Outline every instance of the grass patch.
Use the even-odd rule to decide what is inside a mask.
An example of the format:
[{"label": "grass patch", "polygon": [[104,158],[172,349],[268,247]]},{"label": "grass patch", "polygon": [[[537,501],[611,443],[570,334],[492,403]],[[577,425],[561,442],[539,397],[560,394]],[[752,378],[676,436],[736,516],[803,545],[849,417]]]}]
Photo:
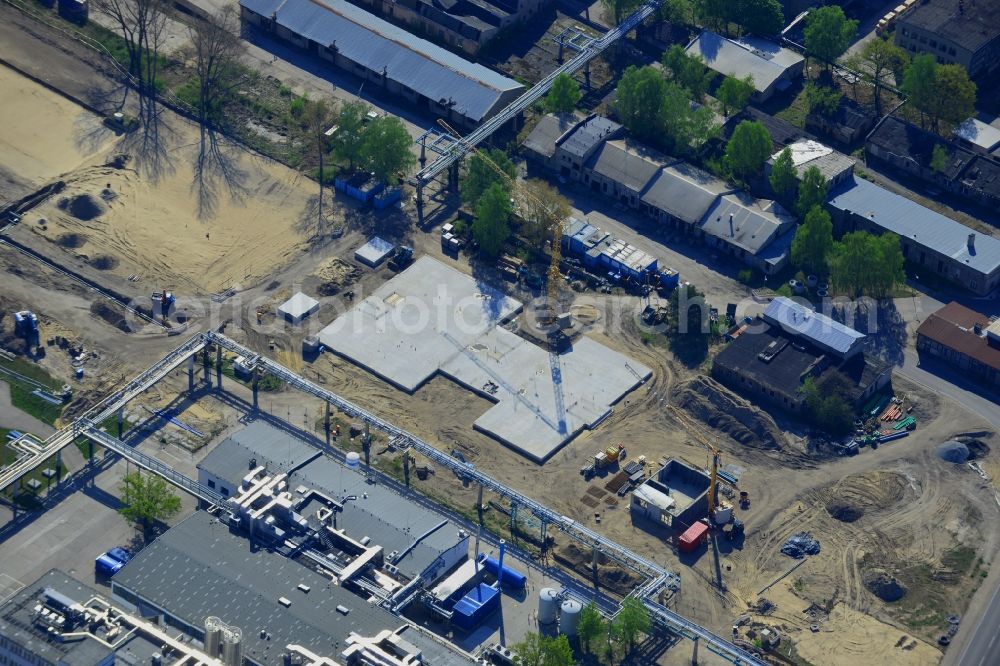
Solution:
[{"label": "grass patch", "polygon": [[809,103],[805,88],[803,87],[787,107],[776,112],[773,115],[799,128],[805,128],[806,119],[809,113]]},{"label": "grass patch", "polygon": [[48,373],[44,368],[21,357],[17,357],[12,361],[0,357],[0,367],[17,373],[30,379],[45,385],[51,389],[55,390],[60,388],[61,384]]},{"label": "grass patch", "polygon": [[13,406],[49,425],[54,425],[61,415],[64,407],[63,405],[55,405],[32,394],[33,389],[17,381],[10,381],[10,387],[11,401]]}]

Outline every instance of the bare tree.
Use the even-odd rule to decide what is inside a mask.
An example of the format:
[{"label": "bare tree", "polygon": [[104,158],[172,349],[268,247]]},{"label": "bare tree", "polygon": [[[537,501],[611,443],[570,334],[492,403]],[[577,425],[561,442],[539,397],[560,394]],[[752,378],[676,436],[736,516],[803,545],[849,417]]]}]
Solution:
[{"label": "bare tree", "polygon": [[318,167],[319,196],[318,223],[321,227],[323,221],[323,198],[325,174],[324,169],[324,159],[330,148],[330,137],[328,133],[334,121],[334,108],[324,99],[308,100],[300,119],[301,138],[306,146],[308,156],[314,160]]},{"label": "bare tree", "polygon": [[246,50],[239,37],[240,23],[235,7],[227,7],[203,20],[194,21],[189,28],[197,85],[197,109],[200,121],[204,124],[214,124],[219,120],[222,105],[232,91],[245,81],[249,71],[240,65],[240,60]]},{"label": "bare tree", "polygon": [[155,97],[155,84],[158,67],[158,52],[166,21],[165,11],[166,5],[165,0],[95,0],[93,6],[96,11],[112,19],[118,27],[119,32],[124,39],[129,61],[128,66],[129,72],[134,78],[141,95],[151,89]]}]

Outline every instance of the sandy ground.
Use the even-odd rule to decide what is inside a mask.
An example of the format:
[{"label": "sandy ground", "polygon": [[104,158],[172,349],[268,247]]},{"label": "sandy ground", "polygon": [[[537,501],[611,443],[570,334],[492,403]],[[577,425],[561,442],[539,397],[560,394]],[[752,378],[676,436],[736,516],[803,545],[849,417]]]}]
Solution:
[{"label": "sandy ground", "polygon": [[[35,186],[62,178],[67,188],[30,212],[24,222],[34,231],[99,269],[124,277],[135,275],[154,288],[207,292],[259,282],[302,252],[319,228],[315,211],[318,193],[315,184],[291,169],[245,152],[225,142],[202,141],[195,125],[164,111],[155,136],[145,127],[119,138],[101,125],[98,118],[45,88],[5,68],[0,73],[0,94],[14,103],[5,104],[0,129],[0,170],[20,175]],[[87,198],[85,213],[73,204]]]},{"label": "sandy ground", "polygon": [[100,119],[64,98],[10,69],[0,65],[0,93],[4,100],[0,110],[0,196],[15,199],[81,165],[112,144],[111,135],[95,142],[77,140],[83,136],[91,136],[100,125]]}]

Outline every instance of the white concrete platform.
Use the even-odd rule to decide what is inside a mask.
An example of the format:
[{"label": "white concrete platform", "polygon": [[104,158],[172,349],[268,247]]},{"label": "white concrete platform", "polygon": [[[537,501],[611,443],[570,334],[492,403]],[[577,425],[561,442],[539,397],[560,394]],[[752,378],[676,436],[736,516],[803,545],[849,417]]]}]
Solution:
[{"label": "white concrete platform", "polygon": [[[523,304],[431,258],[423,257],[320,332],[321,343],[407,392],[415,391],[438,371],[497,404],[476,419],[473,426],[535,460],[542,462],[583,429],[594,426],[609,415],[615,402],[651,375],[650,369],[590,339],[580,338],[567,350],[551,358],[548,351],[499,326],[520,312]],[[556,378],[560,382],[564,411],[559,413]]]},{"label": "white concrete platform", "polygon": [[278,307],[278,312],[284,317],[293,323],[298,324],[306,317],[315,312],[319,309],[319,302],[315,299],[301,292],[297,292],[293,296]]},{"label": "white concrete platform", "polygon": [[364,245],[357,249],[354,256],[356,260],[374,268],[379,266],[395,249],[394,245],[378,236],[374,236]]}]

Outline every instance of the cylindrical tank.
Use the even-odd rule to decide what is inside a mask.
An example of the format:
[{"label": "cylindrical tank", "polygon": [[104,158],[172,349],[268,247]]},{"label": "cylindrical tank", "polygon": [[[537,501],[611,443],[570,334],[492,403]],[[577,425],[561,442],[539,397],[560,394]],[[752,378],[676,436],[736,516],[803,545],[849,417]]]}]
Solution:
[{"label": "cylindrical tank", "polygon": [[577,633],[577,629],[582,609],[582,604],[576,600],[570,599],[565,599],[561,606],[559,622],[559,628],[560,632],[568,636],[575,636]]},{"label": "cylindrical tank", "polygon": [[727,503],[720,503],[718,507],[715,509],[714,518],[715,523],[719,525],[724,525],[730,522],[732,515],[732,506]]},{"label": "cylindrical tank", "polygon": [[240,629],[235,627],[230,627],[223,637],[222,646],[222,661],[227,666],[243,666],[242,645],[242,633]]},{"label": "cylindrical tank", "polygon": [[539,592],[539,597],[538,620],[539,624],[553,624],[557,619],[558,601],[559,592],[552,588],[542,588]]},{"label": "cylindrical tank", "polygon": [[216,657],[219,655],[221,642],[221,622],[219,618],[214,616],[208,616],[205,622],[205,642],[204,640],[205,652],[211,657]]},{"label": "cylindrical tank", "polygon": [[356,452],[349,452],[346,456],[346,466],[350,469],[356,470],[360,468],[360,455]]}]

